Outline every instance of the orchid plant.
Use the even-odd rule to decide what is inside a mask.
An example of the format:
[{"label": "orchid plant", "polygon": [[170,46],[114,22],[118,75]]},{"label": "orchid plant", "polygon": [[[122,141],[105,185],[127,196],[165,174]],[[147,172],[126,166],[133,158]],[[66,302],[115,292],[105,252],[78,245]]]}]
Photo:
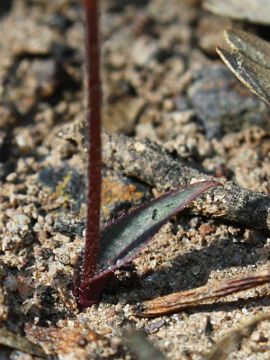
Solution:
[{"label": "orchid plant", "polygon": [[187,206],[200,195],[210,188],[219,185],[216,181],[204,181],[189,185],[182,189],[172,190],[145,204],[106,225],[101,232],[100,227],[101,189],[101,168],[102,164],[101,153],[101,128],[102,106],[102,96],[100,70],[100,52],[99,27],[98,0],[84,0],[84,5],[86,17],[86,58],[88,79],[87,84],[88,108],[87,116],[88,130],[88,171],[87,218],[85,242],[82,264],[76,271],[73,290],[77,300],[80,310],[99,302],[104,288],[116,270],[120,268],[135,257],[167,220],[175,215]]}]

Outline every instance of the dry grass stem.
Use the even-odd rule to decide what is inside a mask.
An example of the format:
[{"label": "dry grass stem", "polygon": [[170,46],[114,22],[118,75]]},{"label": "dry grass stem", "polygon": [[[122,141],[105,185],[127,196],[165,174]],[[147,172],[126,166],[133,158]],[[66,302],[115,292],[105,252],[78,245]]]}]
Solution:
[{"label": "dry grass stem", "polygon": [[138,313],[141,316],[149,317],[162,315],[186,309],[186,308],[204,304],[225,297],[229,295],[260,286],[270,281],[270,273],[269,270],[260,272],[242,277],[236,278],[222,282],[214,283],[210,283],[204,286],[189,290],[175,293],[144,302],[139,306]]}]

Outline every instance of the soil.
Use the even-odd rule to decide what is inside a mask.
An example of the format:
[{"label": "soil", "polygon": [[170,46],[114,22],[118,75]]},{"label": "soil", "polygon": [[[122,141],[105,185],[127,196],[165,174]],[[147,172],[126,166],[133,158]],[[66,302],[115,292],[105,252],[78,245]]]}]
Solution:
[{"label": "soil", "polygon": [[[152,319],[138,317],[133,313],[134,305],[147,299],[200,286],[211,280],[221,280],[264,269],[269,266],[270,240],[267,234],[183,213],[163,227],[143,252],[127,268],[120,271],[104,293],[101,303],[80,313],[72,293],[73,270],[83,246],[84,222],[86,210],[85,189],[86,185],[85,90],[83,12],[80,1],[74,0],[13,0],[0,6],[0,168],[0,232],[0,287],[0,325],[10,332],[41,347],[47,358],[72,359],[136,359],[126,342],[127,331],[131,328],[145,332],[151,342],[169,359],[202,359],[217,341],[243,321],[270,309],[268,285],[215,303]],[[104,126],[106,130],[155,141],[168,150],[176,160],[181,158],[215,176],[224,176],[244,188],[268,194],[270,190],[270,120],[269,109],[234,78],[215,53],[215,46],[223,42],[223,30],[231,24],[230,20],[211,15],[202,9],[197,0],[149,0],[145,1],[106,0],[102,2],[101,13],[103,68]],[[154,196],[159,191],[135,179],[103,166],[103,223]],[[270,359],[270,322],[264,321],[227,359]],[[41,357],[36,350],[23,351],[14,340],[9,348],[1,346],[0,359],[33,360]]]}]

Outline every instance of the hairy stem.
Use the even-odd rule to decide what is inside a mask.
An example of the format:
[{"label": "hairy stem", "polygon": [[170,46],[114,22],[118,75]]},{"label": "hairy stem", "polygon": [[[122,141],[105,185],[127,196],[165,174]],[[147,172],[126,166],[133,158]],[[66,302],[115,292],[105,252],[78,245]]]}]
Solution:
[{"label": "hairy stem", "polygon": [[101,105],[102,99],[101,90],[100,67],[99,23],[98,8],[98,0],[84,0],[86,16],[86,53],[87,75],[88,75],[87,84],[88,110],[87,108],[88,131],[89,146],[88,151],[88,190],[87,199],[88,203],[87,212],[87,219],[86,232],[82,271],[80,277],[80,286],[78,290],[78,302],[81,309],[91,305],[87,301],[89,290],[89,279],[95,274],[99,249],[100,227],[101,182]]}]

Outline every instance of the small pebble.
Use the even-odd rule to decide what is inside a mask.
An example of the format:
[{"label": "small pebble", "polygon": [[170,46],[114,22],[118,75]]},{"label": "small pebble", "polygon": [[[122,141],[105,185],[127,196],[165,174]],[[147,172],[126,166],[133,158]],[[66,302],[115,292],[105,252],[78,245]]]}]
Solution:
[{"label": "small pebble", "polygon": [[15,292],[17,290],[18,286],[18,284],[15,276],[11,275],[8,275],[4,280],[4,282],[3,283],[5,288],[10,291]]},{"label": "small pebble", "polygon": [[144,329],[147,334],[153,334],[157,332],[158,332],[159,329],[165,324],[165,320],[164,319],[160,319],[160,320],[152,322],[153,323],[147,324],[147,325]]},{"label": "small pebble", "polygon": [[19,212],[15,212],[13,216],[10,220],[6,225],[7,228],[11,233],[24,235],[29,229],[29,225],[31,221],[29,217],[27,215],[18,213]]},{"label": "small pebble", "polygon": [[202,268],[198,265],[196,265],[192,267],[191,270],[193,274],[194,275],[198,275],[200,273],[201,269]]},{"label": "small pebble", "polygon": [[0,265],[0,279],[2,279],[5,275],[6,277],[6,270],[4,266],[2,265]]},{"label": "small pebble", "polygon": [[6,181],[11,183],[15,182],[15,181],[17,178],[17,174],[14,172],[10,173],[8,176],[7,174]]}]

